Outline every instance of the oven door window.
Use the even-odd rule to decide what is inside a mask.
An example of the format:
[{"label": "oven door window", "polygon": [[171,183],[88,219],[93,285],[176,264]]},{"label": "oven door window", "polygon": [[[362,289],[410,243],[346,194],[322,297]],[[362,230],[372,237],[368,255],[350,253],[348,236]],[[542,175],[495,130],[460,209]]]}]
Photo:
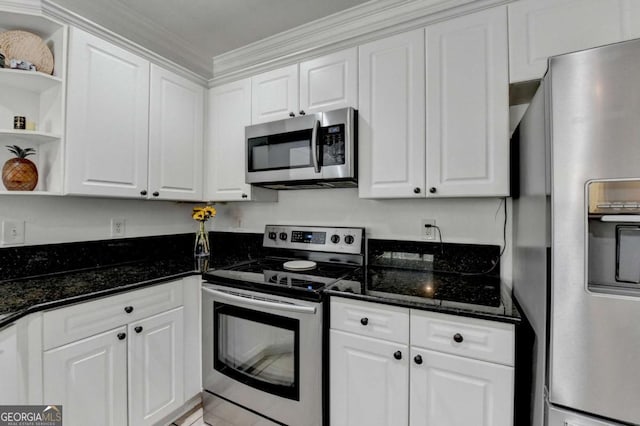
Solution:
[{"label": "oven door window", "polygon": [[249,172],[253,172],[310,167],[312,166],[312,129],[303,130],[261,137],[251,138],[248,139],[248,168]]},{"label": "oven door window", "polygon": [[214,369],[244,384],[275,395],[299,401],[299,321],[295,319],[279,316],[226,304],[214,302]]}]

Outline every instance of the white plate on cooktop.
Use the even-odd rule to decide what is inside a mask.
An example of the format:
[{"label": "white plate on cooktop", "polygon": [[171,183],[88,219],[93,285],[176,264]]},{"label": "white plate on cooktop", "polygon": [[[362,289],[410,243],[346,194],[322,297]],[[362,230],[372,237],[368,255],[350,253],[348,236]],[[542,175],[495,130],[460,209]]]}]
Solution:
[{"label": "white plate on cooktop", "polygon": [[288,261],[283,264],[284,269],[295,271],[304,271],[311,270],[316,268],[316,262],[305,260],[296,260],[292,261]]}]

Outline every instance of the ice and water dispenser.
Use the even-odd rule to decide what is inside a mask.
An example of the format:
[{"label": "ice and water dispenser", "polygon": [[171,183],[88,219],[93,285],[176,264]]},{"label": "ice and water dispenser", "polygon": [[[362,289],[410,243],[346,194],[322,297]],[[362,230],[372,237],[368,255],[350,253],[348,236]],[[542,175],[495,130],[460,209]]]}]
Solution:
[{"label": "ice and water dispenser", "polygon": [[600,180],[587,183],[588,213],[588,288],[593,291],[612,293],[630,293],[640,296],[640,180]]}]

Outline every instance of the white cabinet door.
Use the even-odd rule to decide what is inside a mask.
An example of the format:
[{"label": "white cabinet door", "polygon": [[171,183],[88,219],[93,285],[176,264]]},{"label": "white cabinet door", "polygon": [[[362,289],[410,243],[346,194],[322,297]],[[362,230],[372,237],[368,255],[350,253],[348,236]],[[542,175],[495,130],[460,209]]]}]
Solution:
[{"label": "white cabinet door", "polygon": [[22,384],[20,383],[18,359],[17,332],[16,326],[14,325],[0,331],[0,405],[17,404],[21,403],[20,398]]},{"label": "white cabinet door", "polygon": [[510,82],[525,81],[542,78],[547,68],[547,57],[640,37],[640,3],[636,0],[522,0],[509,4],[510,66]]},{"label": "white cabinet door", "polygon": [[130,324],[128,328],[129,338],[129,357],[128,364],[130,380],[129,405],[129,425],[152,425],[184,404],[184,349],[183,308],[180,307]]},{"label": "white cabinet door", "polygon": [[499,7],[434,24],[426,28],[427,52],[427,120],[426,155],[428,196],[505,196],[509,194],[509,102],[507,13],[505,7]]},{"label": "white cabinet door", "polygon": [[127,343],[126,328],[122,327],[44,352],[44,404],[63,405],[64,423],[71,425],[90,425],[121,426],[127,424]]},{"label": "white cabinet door", "polygon": [[[330,421],[331,425],[350,426],[375,426],[408,425],[409,378],[408,371],[408,346],[401,344],[388,342],[334,330],[330,330]],[[397,352],[402,359],[395,358]]]},{"label": "white cabinet door", "polygon": [[300,110],[306,113],[313,113],[348,107],[357,108],[357,62],[357,49],[356,47],[300,63]]},{"label": "white cabinet door", "polygon": [[108,42],[76,28],[70,29],[67,89],[67,115],[65,192],[73,194],[135,197],[146,196],[147,185],[149,90],[149,62]]},{"label": "white cabinet door", "polygon": [[425,63],[424,30],[415,30],[360,46],[359,53],[359,196],[363,198],[391,198],[424,197],[425,166]]},{"label": "white cabinet door", "polygon": [[298,64],[289,66],[271,71],[252,77],[252,124],[267,122],[287,118],[292,114],[297,115],[299,111],[298,106],[299,91],[298,74]]},{"label": "white cabinet door", "polygon": [[150,76],[149,151],[149,176],[148,193],[154,199],[187,200],[196,201],[201,200],[203,195],[203,140],[204,88],[186,79],[160,67],[152,65]]},{"label": "white cabinet door", "polygon": [[514,368],[411,347],[410,423],[411,426],[513,426],[513,392],[514,380],[513,369]]}]

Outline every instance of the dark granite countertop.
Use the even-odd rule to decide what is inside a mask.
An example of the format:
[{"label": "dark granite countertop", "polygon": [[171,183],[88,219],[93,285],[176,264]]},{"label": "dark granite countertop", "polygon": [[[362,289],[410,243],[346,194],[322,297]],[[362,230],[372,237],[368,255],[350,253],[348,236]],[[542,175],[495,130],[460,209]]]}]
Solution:
[{"label": "dark granite countertop", "polygon": [[364,279],[358,280],[343,280],[330,287],[326,292],[329,296],[338,296],[391,305],[439,312],[517,324],[521,321],[521,316],[514,304],[510,294],[498,277],[489,275],[470,275],[419,270],[402,269],[390,267],[376,266],[367,268]]},{"label": "dark granite countertop", "polygon": [[64,272],[18,279],[0,281],[0,328],[30,313],[132,290],[177,279],[195,274],[193,257],[173,259],[165,259],[154,261],[149,260],[68,272]]}]

